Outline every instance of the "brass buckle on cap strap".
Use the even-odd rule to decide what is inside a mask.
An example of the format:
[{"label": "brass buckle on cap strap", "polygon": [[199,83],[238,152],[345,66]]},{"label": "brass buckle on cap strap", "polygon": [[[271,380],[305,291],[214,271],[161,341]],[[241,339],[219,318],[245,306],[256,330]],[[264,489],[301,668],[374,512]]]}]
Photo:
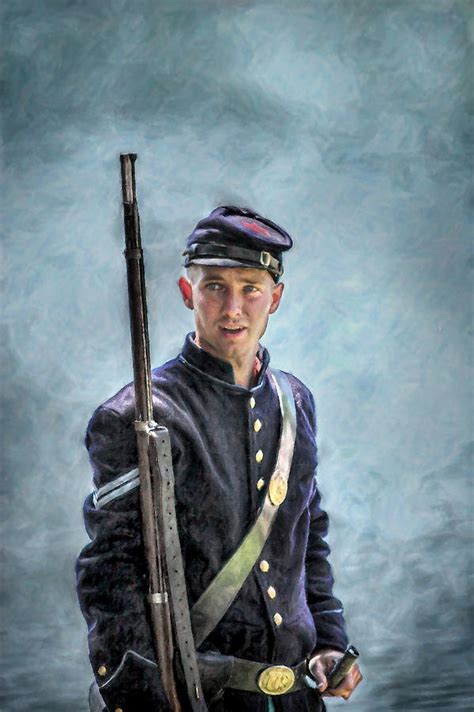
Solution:
[{"label": "brass buckle on cap strap", "polygon": [[295,672],[290,668],[283,665],[276,665],[264,669],[259,675],[257,679],[258,686],[262,692],[268,695],[281,695],[287,693],[293,686],[295,682]]},{"label": "brass buckle on cap strap", "polygon": [[260,262],[263,266],[267,268],[271,265],[272,259],[272,257],[270,253],[266,251],[261,251],[260,256]]}]

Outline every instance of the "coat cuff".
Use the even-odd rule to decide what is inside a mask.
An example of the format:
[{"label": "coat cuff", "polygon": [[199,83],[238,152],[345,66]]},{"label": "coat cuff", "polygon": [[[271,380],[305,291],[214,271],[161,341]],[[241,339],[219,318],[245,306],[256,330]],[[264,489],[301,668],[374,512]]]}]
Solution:
[{"label": "coat cuff", "polygon": [[107,678],[99,676],[97,680],[99,691],[108,709],[113,711],[119,709],[125,712],[133,712],[137,710],[141,712],[154,712],[158,709],[164,712],[172,712],[162,685],[157,664],[132,650],[128,650],[123,656],[119,665]]}]

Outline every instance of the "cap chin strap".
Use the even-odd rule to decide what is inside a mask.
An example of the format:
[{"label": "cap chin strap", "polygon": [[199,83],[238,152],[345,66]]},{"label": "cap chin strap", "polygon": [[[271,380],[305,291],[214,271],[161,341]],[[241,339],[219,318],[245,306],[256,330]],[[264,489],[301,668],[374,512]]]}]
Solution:
[{"label": "cap chin strap", "polygon": [[215,243],[195,243],[188,248],[182,253],[185,258],[184,267],[189,267],[195,259],[210,258],[220,258],[236,260],[242,260],[249,263],[249,266],[255,265],[256,268],[264,268],[276,276],[280,276],[284,273],[282,263],[269,252],[249,249],[231,245],[222,245]]}]

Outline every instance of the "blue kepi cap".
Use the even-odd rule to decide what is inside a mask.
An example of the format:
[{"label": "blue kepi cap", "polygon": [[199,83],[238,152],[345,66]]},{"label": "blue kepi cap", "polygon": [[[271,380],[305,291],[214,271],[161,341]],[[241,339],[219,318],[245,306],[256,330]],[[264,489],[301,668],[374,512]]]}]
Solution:
[{"label": "blue kepi cap", "polygon": [[194,264],[211,265],[230,267],[248,267],[264,269],[270,272],[276,282],[283,272],[282,254],[293,246],[293,242],[289,234],[275,223],[249,209],[232,206],[220,206],[215,209],[205,218],[199,221],[186,242],[184,266],[188,267]]}]

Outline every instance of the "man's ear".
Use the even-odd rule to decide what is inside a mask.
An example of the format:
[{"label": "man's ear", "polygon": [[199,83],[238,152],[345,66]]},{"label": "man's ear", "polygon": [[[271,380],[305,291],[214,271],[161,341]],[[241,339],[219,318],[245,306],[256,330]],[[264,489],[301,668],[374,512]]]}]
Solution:
[{"label": "man's ear", "polygon": [[282,296],[284,288],[284,283],[279,283],[273,287],[272,296],[272,301],[269,313],[272,314],[278,309]]},{"label": "man's ear", "polygon": [[185,305],[188,309],[193,310],[192,287],[190,281],[183,276],[181,276],[178,281],[178,285],[182,296],[183,301]]}]

